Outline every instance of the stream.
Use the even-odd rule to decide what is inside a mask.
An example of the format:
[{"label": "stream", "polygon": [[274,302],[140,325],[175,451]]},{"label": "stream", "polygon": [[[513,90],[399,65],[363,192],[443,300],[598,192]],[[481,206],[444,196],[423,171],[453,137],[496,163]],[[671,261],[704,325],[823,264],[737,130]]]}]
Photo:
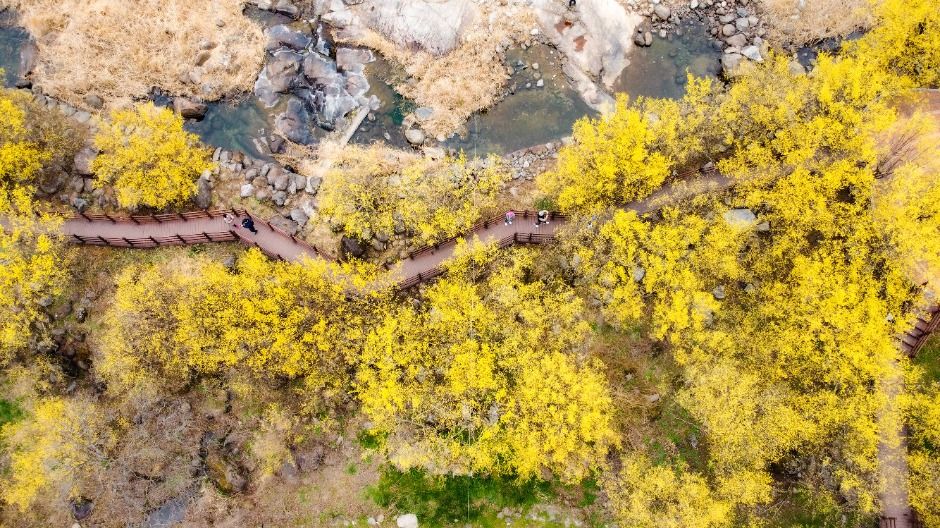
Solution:
[{"label": "stream", "polygon": [[[579,97],[562,72],[560,54],[548,45],[535,45],[525,50],[516,48],[507,52],[506,67],[512,71],[505,97],[492,107],[470,117],[464,135],[454,135],[440,145],[472,155],[503,154],[534,145],[555,140],[570,134],[572,125],[579,119],[598,115]],[[678,98],[685,94],[686,70],[698,76],[718,77],[721,53],[715,50],[704,26],[694,24],[684,26],[679,34],[667,39],[655,37],[652,47],[634,49],[629,57],[630,63],[613,86],[614,91],[627,93],[631,98],[642,96]],[[203,120],[186,122],[186,128],[200,136],[207,144],[229,150],[239,150],[257,158],[268,157],[258,140],[272,132],[275,114],[284,110],[279,106],[268,109],[251,93],[233,100],[211,103]],[[399,147],[407,147],[401,127],[404,117],[416,108],[415,103],[399,95],[393,87],[399,74],[391,64],[380,57],[366,66],[365,73],[371,87],[368,95],[377,97],[382,104],[361,126],[351,140],[355,145],[381,141]],[[6,70],[5,81],[7,86],[14,82],[19,62],[19,50],[29,36],[24,30],[3,24],[0,19],[0,66]],[[264,25],[284,22],[280,18],[262,19],[263,14],[247,13]]]},{"label": "stream", "polygon": [[20,55],[20,50],[28,39],[28,34],[24,29],[16,27],[11,24],[10,16],[4,12],[0,12],[0,69],[4,70],[3,81],[3,85],[7,87],[13,86],[16,81],[19,69]]}]

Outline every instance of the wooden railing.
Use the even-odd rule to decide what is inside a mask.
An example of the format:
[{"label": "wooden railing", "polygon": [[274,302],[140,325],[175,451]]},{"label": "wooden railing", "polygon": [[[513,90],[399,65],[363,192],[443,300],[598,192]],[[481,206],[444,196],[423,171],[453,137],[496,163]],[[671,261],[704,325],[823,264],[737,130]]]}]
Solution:
[{"label": "wooden railing", "polygon": [[[413,259],[427,253],[434,253],[441,249],[455,245],[457,240],[465,238],[499,224],[505,222],[505,214],[484,219],[476,223],[463,233],[434,244],[424,246],[409,253],[406,258]],[[521,219],[536,218],[537,211],[525,210],[513,210],[517,219]],[[569,217],[564,214],[555,212],[549,212],[549,220],[565,220]]]},{"label": "wooden railing", "polygon": [[[497,240],[497,244],[500,248],[504,248],[518,244],[544,244],[553,242],[555,239],[554,235],[531,233],[517,233]],[[397,285],[400,290],[406,290],[415,287],[436,277],[444,273],[445,269],[443,266],[437,266],[429,270],[417,274],[411,277],[406,278]]]},{"label": "wooden railing", "polygon": [[901,336],[901,349],[911,357],[916,356],[926,343],[930,337],[940,326],[940,305],[935,305],[922,317],[918,317],[913,328]]},{"label": "wooden railing", "polygon": [[[225,210],[204,210],[176,213],[122,216],[105,214],[79,213],[74,219],[83,219],[89,222],[104,222],[140,225],[179,222],[186,222],[194,220],[220,218],[226,214],[232,214],[238,218],[249,217],[256,224],[267,226],[272,232],[289,239],[297,246],[322,258],[332,258],[314,245],[284,231],[266,220],[257,217],[244,209],[227,209]],[[126,248],[138,248],[143,249],[174,245],[191,245],[203,243],[239,241],[258,248],[270,257],[285,260],[282,255],[268,250],[254,241],[250,240],[236,229],[220,231],[207,231],[192,235],[177,235],[161,237],[123,237],[117,238],[96,236],[92,237],[75,235],[71,235],[71,241],[82,244]]]}]

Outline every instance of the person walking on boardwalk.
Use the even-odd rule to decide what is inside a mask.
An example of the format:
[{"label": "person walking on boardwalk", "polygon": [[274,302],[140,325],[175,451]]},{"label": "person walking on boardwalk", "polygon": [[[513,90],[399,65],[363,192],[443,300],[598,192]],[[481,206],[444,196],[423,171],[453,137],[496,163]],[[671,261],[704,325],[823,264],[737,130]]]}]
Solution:
[{"label": "person walking on boardwalk", "polygon": [[508,226],[513,224],[513,222],[515,218],[515,212],[511,210],[510,210],[505,213],[505,217],[504,224]]},{"label": "person walking on boardwalk", "polygon": [[226,224],[237,228],[238,227],[237,225],[233,225],[236,218],[233,214],[229,213],[224,213],[223,215],[223,219]]},{"label": "person walking on boardwalk", "polygon": [[243,219],[241,223],[242,227],[246,228],[247,230],[256,235],[259,233],[255,226],[252,218],[248,217]]},{"label": "person walking on boardwalk", "polygon": [[536,220],[535,226],[538,227],[543,224],[549,224],[549,212],[545,209],[538,211],[537,215]]}]

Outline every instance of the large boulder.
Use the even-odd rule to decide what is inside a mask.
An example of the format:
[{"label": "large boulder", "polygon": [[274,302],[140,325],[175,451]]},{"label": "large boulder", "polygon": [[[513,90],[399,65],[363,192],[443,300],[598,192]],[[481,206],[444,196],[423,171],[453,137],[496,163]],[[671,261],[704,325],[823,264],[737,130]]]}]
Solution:
[{"label": "large boulder", "polygon": [[39,50],[35,42],[31,39],[24,43],[20,50],[20,54],[17,75],[16,86],[22,88],[28,87],[31,83],[28,79],[35,68],[37,62]]},{"label": "large boulder", "polygon": [[212,191],[210,183],[208,180],[200,178],[197,183],[197,193],[194,199],[196,206],[201,209],[209,209],[212,203]]},{"label": "large boulder", "polygon": [[480,18],[480,9],[473,0],[371,0],[355,7],[366,25],[383,34],[402,48],[421,49],[438,55],[447,53],[458,46],[464,33]]},{"label": "large boulder", "polygon": [[88,177],[93,176],[93,162],[99,153],[96,150],[90,147],[84,147],[74,156],[73,163],[73,168],[77,174],[83,177]]},{"label": "large boulder", "polygon": [[745,57],[739,53],[727,53],[722,56],[721,61],[722,70],[725,77],[729,77],[730,78],[739,75],[742,62],[745,61]]},{"label": "large boulder", "polygon": [[374,61],[374,56],[371,50],[365,49],[339,47],[336,52],[336,66],[340,71],[349,72],[361,72],[365,69],[365,64]]},{"label": "large boulder", "polygon": [[264,67],[255,84],[254,89],[255,94],[266,106],[274,106],[278,100],[278,94],[288,93],[295,84],[301,69],[301,56],[293,51],[282,50],[275,53]]},{"label": "large boulder", "polygon": [[285,25],[281,24],[270,27],[264,32],[267,39],[266,50],[272,51],[282,47],[286,47],[296,50],[302,50],[308,47],[313,41],[312,37],[300,31],[296,31]]},{"label": "large boulder", "polygon": [[174,110],[184,118],[200,120],[204,117],[208,109],[208,105],[203,102],[184,97],[176,97],[174,100]]},{"label": "large boulder", "polygon": [[288,101],[285,111],[277,115],[275,119],[275,128],[276,132],[291,141],[301,144],[309,144],[313,138],[312,132],[309,125],[310,121],[310,116],[303,102],[299,99],[295,97],[291,97]]},{"label": "large boulder", "polygon": [[323,85],[330,84],[339,77],[337,70],[337,65],[332,60],[317,53],[310,53],[305,58],[303,62],[303,71],[305,76],[310,82]]},{"label": "large boulder", "polygon": [[341,241],[341,254],[346,258],[350,257],[359,258],[365,254],[366,248],[360,241],[354,238],[344,236]]}]

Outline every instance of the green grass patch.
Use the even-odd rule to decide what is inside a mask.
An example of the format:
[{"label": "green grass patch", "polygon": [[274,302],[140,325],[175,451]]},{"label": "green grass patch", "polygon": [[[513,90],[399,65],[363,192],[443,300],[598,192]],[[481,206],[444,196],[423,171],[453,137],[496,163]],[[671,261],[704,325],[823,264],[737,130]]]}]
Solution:
[{"label": "green grass patch", "polygon": [[935,333],[927,342],[914,359],[914,364],[920,366],[924,371],[924,376],[926,381],[940,381],[940,338]]},{"label": "green grass patch", "polygon": [[497,512],[506,507],[520,510],[554,497],[553,487],[551,483],[535,480],[523,482],[505,478],[455,476],[451,477],[432,476],[417,470],[403,472],[388,466],[383,469],[378,483],[367,490],[368,497],[380,506],[386,508],[393,507],[396,511],[415,513],[423,526],[441,526],[470,524],[485,527],[505,526],[505,522],[497,518]]},{"label": "green grass patch", "polygon": [[20,407],[15,402],[3,399],[0,399],[0,427],[1,427],[9,423],[13,423],[23,418],[24,413]]}]

